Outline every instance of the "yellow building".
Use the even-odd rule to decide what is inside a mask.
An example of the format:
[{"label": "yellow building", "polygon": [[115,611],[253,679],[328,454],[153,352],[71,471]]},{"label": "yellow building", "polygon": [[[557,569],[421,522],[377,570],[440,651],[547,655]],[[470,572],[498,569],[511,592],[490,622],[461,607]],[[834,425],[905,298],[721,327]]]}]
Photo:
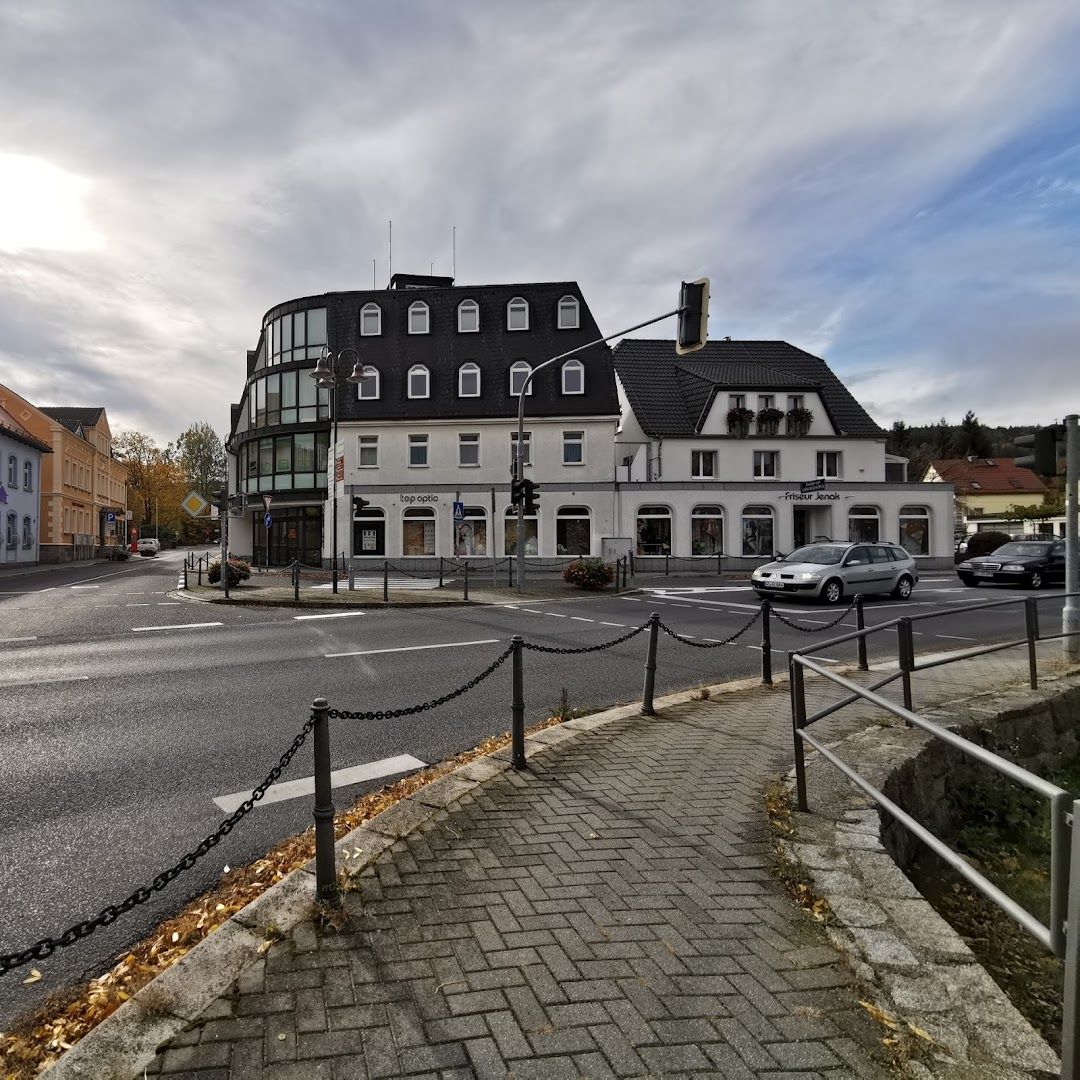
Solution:
[{"label": "yellow building", "polygon": [[127,467],[112,455],[112,437],[104,407],[37,407],[0,383],[0,403],[26,430],[51,448],[52,454],[43,455],[41,467],[39,530],[41,562],[62,562],[94,557],[100,549],[126,543]]},{"label": "yellow building", "polygon": [[932,461],[924,478],[929,483],[950,483],[954,485],[956,523],[962,526],[972,519],[1000,516],[1016,505],[1043,504],[1049,489],[1043,480],[1031,470],[1017,465],[1009,458],[986,459],[972,456],[958,459],[939,459]]}]

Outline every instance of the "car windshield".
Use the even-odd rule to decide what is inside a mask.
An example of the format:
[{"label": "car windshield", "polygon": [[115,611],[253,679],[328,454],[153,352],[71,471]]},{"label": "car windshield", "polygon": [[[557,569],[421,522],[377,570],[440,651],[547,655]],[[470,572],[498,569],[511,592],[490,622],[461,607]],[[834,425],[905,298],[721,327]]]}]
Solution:
[{"label": "car windshield", "polygon": [[786,556],[784,561],[791,563],[808,563],[826,565],[839,563],[846,549],[845,545],[825,544],[815,544],[796,549]]},{"label": "car windshield", "polygon": [[1003,545],[994,551],[993,555],[1010,556],[1043,556],[1047,554],[1050,544],[1046,542],[1014,542]]}]

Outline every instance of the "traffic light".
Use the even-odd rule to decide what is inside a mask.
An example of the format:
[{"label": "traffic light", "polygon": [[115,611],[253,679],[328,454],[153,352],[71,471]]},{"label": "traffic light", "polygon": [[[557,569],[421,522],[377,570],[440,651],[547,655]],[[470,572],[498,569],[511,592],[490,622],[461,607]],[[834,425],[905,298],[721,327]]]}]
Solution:
[{"label": "traffic light", "polygon": [[710,293],[710,285],[708,277],[691,282],[682,282],[679,299],[676,349],[677,355],[685,355],[700,350],[707,343],[708,313]]},{"label": "traffic light", "polygon": [[370,505],[370,502],[359,495],[353,495],[352,499],[353,515],[355,518],[362,510]]},{"label": "traffic light", "polygon": [[1014,458],[1014,465],[1028,468],[1041,476],[1052,477],[1057,475],[1058,441],[1064,438],[1065,430],[1063,425],[1054,424],[1038,429],[1034,433],[1017,437],[1014,442],[1017,447],[1031,447],[1033,452],[1029,455]]},{"label": "traffic light", "polygon": [[537,486],[535,482],[529,479],[523,480],[524,488],[524,513],[527,515],[537,515],[539,498]]},{"label": "traffic light", "polygon": [[524,490],[525,481],[521,479],[513,479],[511,483],[511,502],[515,507],[521,504],[524,498]]}]

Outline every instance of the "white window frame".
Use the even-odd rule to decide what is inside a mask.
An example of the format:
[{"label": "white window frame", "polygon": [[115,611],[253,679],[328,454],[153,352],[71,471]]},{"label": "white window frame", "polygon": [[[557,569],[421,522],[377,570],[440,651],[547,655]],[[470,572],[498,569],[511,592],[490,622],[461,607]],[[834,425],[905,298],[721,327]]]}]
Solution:
[{"label": "white window frame", "polygon": [[[557,306],[557,329],[580,329],[580,305],[578,299],[571,295],[565,295],[559,299]],[[564,318],[564,307],[567,312],[572,311],[572,321],[568,318]]]},{"label": "white window frame", "polygon": [[[461,398],[479,398],[481,395],[482,383],[482,378],[480,369],[478,365],[472,362],[467,362],[460,367],[458,371],[458,396]],[[476,379],[476,393],[466,393],[463,388],[463,375],[467,373],[471,374],[475,373]]]},{"label": "white window frame", "polygon": [[[753,479],[779,480],[781,475],[780,466],[780,450],[759,449],[753,451]],[[766,459],[764,455],[770,455],[774,470],[772,474],[767,473],[764,469]]]},{"label": "white window frame", "polygon": [[[509,393],[511,397],[516,397],[520,396],[520,390],[515,391],[514,386],[515,378],[515,374],[523,374],[522,385],[532,371],[531,365],[527,361],[519,360],[513,363],[509,370]],[[525,396],[532,396],[534,387],[533,381],[530,381]]]},{"label": "white window frame", "polygon": [[[524,465],[529,466],[532,464],[531,459],[531,441],[532,432],[527,430],[523,432],[524,456]],[[517,430],[510,431],[510,444],[511,464],[513,464],[514,458],[514,454],[517,441]]]},{"label": "white window frame", "polygon": [[[358,468],[378,468],[379,462],[379,434],[360,434],[358,437],[357,452],[357,462]],[[374,461],[370,462],[363,461],[365,449],[369,450],[374,449]]]},{"label": "white window frame", "polygon": [[29,459],[25,459],[23,466],[23,489],[26,491],[33,491],[33,462]]},{"label": "white window frame", "polygon": [[729,410],[736,408],[746,408],[746,393],[739,393],[737,394],[729,394]]},{"label": "white window frame", "polygon": [[[718,463],[718,457],[716,449],[691,449],[691,478],[697,480],[713,480],[717,479]],[[711,472],[706,472],[701,465],[708,460],[711,464]]]},{"label": "white window frame", "polygon": [[[481,441],[480,434],[476,432],[467,432],[458,434],[458,466],[461,468],[476,468],[480,467],[482,463],[481,456]],[[468,462],[464,461],[462,452],[465,446],[475,446],[476,450],[476,462]]]},{"label": "white window frame", "polygon": [[805,408],[805,395],[801,394],[787,395],[787,408],[789,411],[796,408]]},{"label": "white window frame", "polygon": [[11,489],[17,489],[18,471],[18,461],[16,455],[10,455],[8,461],[8,487]]},{"label": "white window frame", "polygon": [[[370,365],[366,365],[362,368],[364,377],[362,381],[357,383],[357,400],[362,401],[379,400],[381,395],[381,377],[378,368]],[[365,384],[369,384],[369,380],[373,380],[374,388],[374,394],[365,394],[363,391]]]},{"label": "white window frame", "polygon": [[[423,301],[418,300],[410,304],[408,310],[408,332],[410,335],[415,334],[428,334],[430,331],[430,312],[429,305]],[[414,328],[414,314],[418,316],[422,313],[423,317],[423,329]]]},{"label": "white window frame", "polygon": [[[363,305],[360,311],[360,334],[362,337],[373,336],[381,336],[382,331],[381,322],[382,313],[381,308],[377,303],[370,302]],[[375,316],[375,329],[368,329],[365,325],[365,315],[370,316],[373,312]]]},{"label": "white window frame", "polygon": [[[585,392],[585,372],[584,365],[578,360],[572,359],[567,361],[562,365],[561,372],[561,387],[563,395],[583,395]],[[579,389],[567,389],[567,376],[568,372],[577,372],[579,376]]]},{"label": "white window frame", "polygon": [[[413,433],[407,436],[407,468],[429,468],[429,456],[430,442],[428,434]],[[413,463],[413,450],[423,447],[423,462]]]},{"label": "white window frame", "polygon": [[[842,477],[842,451],[836,450],[817,450],[816,455],[816,477],[820,479],[838,479]],[[827,466],[830,457],[834,458],[835,468],[834,472],[829,472]]]},{"label": "white window frame", "polygon": [[[586,434],[584,430],[562,431],[562,465],[569,467],[579,467],[586,465],[586,453],[585,444]],[[566,455],[567,447],[576,443],[580,446],[580,461],[568,461]]]},{"label": "white window frame", "polygon": [[[528,331],[530,327],[530,314],[528,301],[517,295],[509,300],[506,307],[506,327],[507,331]],[[513,326],[511,312],[513,308],[515,314],[523,312],[524,316],[524,325],[520,326]]]},{"label": "white window frame", "polygon": [[33,545],[33,535],[32,522],[29,515],[24,515],[22,522],[22,545],[24,549],[30,549]]},{"label": "white window frame", "polygon": [[[480,317],[479,304],[474,299],[466,299],[459,304],[457,310],[458,323],[457,328],[459,333],[480,333]],[[475,326],[470,328],[463,326],[463,313],[466,309],[475,315]]]},{"label": "white window frame", "polygon": [[759,394],[757,399],[758,409],[759,411],[771,408],[775,408],[775,394]]},{"label": "white window frame", "polygon": [[[430,371],[425,365],[419,364],[415,364],[408,369],[407,376],[407,397],[410,399],[426,399],[430,397]],[[413,393],[413,376],[423,374],[424,384],[424,393]]]}]

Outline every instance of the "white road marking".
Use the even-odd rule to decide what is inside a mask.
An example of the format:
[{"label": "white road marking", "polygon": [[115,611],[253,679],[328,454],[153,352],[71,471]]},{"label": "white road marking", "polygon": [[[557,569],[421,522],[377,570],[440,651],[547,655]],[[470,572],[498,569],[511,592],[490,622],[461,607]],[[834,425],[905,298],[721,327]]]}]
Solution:
[{"label": "white road marking", "polygon": [[[425,767],[427,763],[410,755],[399,755],[393,757],[331,772],[331,787],[338,788],[383,777],[411,771]],[[313,794],[315,789],[313,776],[271,785],[257,805],[264,805]],[[232,813],[250,796],[252,788],[243,791],[214,798],[213,802],[225,813]]]},{"label": "white road marking", "polygon": [[28,636],[26,637],[18,637],[0,638],[0,644],[30,641],[37,640],[37,636]]},{"label": "white road marking", "polygon": [[944,635],[940,634],[935,636],[942,639],[972,641],[978,640],[977,638],[954,635]]},{"label": "white road marking", "polygon": [[567,618],[568,616],[559,613],[551,612],[543,612],[550,617]]},{"label": "white road marking", "polygon": [[620,628],[626,628],[628,624],[622,624],[610,622],[601,622],[600,625],[611,627]]},{"label": "white road marking", "polygon": [[150,602],[135,602],[133,603],[129,603],[124,606],[128,607],[132,607],[151,606]]},{"label": "white road marking", "polygon": [[533,609],[523,608],[522,610],[530,613],[539,614],[547,614],[541,610]]},{"label": "white road marking", "polygon": [[78,681],[89,681],[90,676],[59,676],[51,678],[37,678],[26,680],[20,680],[0,682],[0,686],[8,687],[29,686],[35,686],[43,684],[56,683],[62,683]]},{"label": "white road marking", "polygon": [[294,616],[293,619],[299,621],[350,617],[363,616],[367,612],[359,611],[354,612],[343,612]]},{"label": "white road marking", "polygon": [[179,602],[171,601],[169,602],[157,602],[156,606],[181,606]]},{"label": "white road marking", "polygon": [[595,621],[588,618],[575,616],[571,616],[571,621],[581,621],[591,623]]},{"label": "white road marking", "polygon": [[619,599],[631,602],[638,602],[640,603],[645,602],[643,599],[635,597],[628,597],[624,596]]},{"label": "white road marking", "polygon": [[161,626],[135,627],[131,628],[133,632],[151,632],[181,629],[200,628],[214,627],[224,625],[220,622],[205,622],[207,623],[181,624]]},{"label": "white road marking", "polygon": [[75,589],[97,589],[101,587],[97,585],[73,585],[69,587],[74,590]]},{"label": "white road marking", "polygon": [[484,639],[482,640],[402,647],[358,651],[330,654],[324,654],[324,658],[335,658],[405,652],[431,650],[445,648],[451,648],[498,643],[500,639]]}]

